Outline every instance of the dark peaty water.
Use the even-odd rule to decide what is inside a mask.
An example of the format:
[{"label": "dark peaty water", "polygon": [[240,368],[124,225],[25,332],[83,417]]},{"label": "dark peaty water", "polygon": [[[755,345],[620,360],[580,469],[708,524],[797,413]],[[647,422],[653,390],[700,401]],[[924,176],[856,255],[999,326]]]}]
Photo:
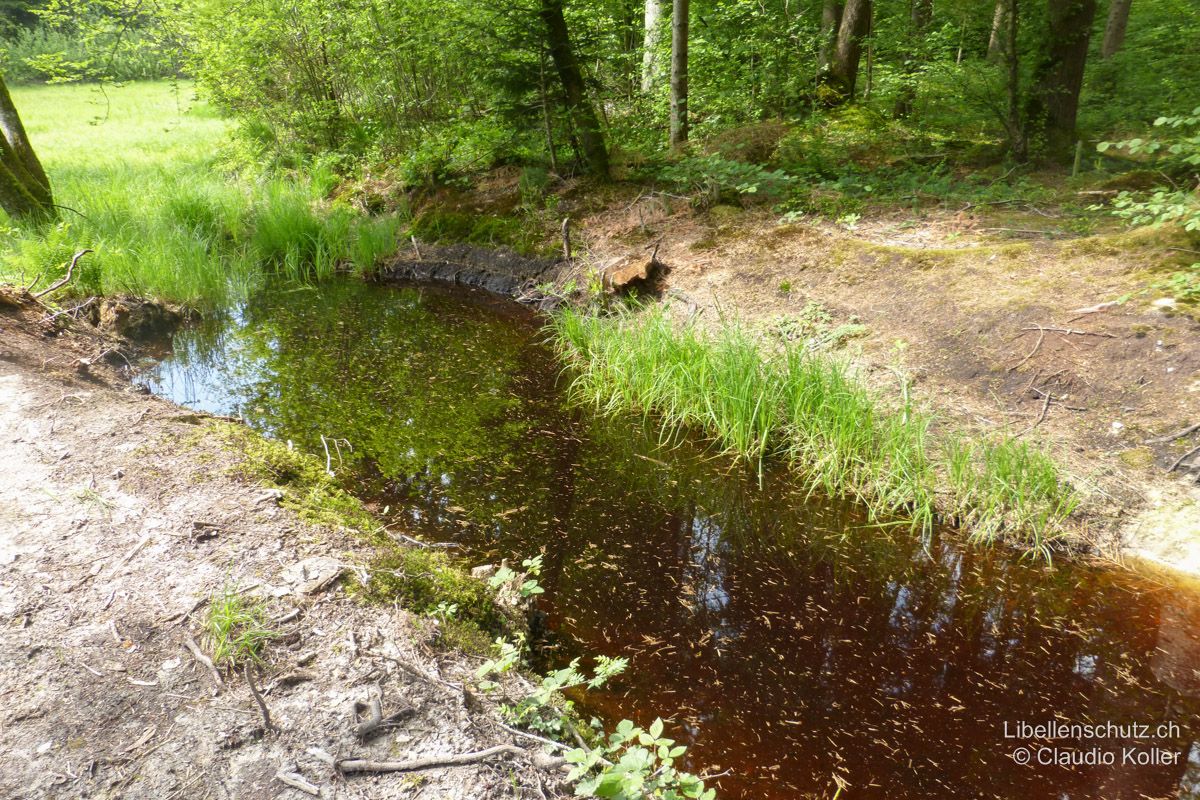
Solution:
[{"label": "dark peaty water", "polygon": [[[666,717],[697,771],[733,770],[718,782],[726,798],[832,797],[839,775],[853,798],[1141,798],[1200,797],[1200,601],[1188,589],[1093,567],[1059,563],[1052,571],[1001,552],[965,548],[953,532],[924,541],[905,530],[865,526],[853,507],[808,499],[780,473],[759,477],[689,442],[664,448],[638,420],[604,420],[569,405],[558,368],[533,317],[511,303],[436,287],[381,288],[349,282],[261,297],[222,321],[179,333],[171,356],[145,374],[153,391],[207,411],[242,414],[253,427],[322,455],[321,436],[346,440],[335,467],[361,495],[421,535],[460,543],[471,564],[545,553],[542,602],[562,653],[628,655],[630,671],[586,702],[605,719]],[[1123,726],[1053,738],[1018,727],[1053,722]],[[1037,763],[1054,759],[1101,763]]]}]

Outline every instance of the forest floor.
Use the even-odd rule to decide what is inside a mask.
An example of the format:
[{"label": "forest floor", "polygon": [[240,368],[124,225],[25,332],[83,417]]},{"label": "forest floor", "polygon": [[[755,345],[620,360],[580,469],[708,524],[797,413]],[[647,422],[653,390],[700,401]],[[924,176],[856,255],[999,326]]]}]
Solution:
[{"label": "forest floor", "polygon": [[[765,206],[695,208],[685,200],[624,183],[600,189],[568,183],[558,189],[557,217],[570,215],[576,259],[589,271],[607,273],[646,260],[652,252],[669,268],[662,297],[706,324],[735,318],[791,339],[807,339],[838,350],[860,363],[872,384],[898,397],[897,370],[911,378],[917,396],[957,428],[978,433],[1008,432],[1048,448],[1088,496],[1075,529],[1092,546],[1114,559],[1132,556],[1200,575],[1200,494],[1197,465],[1187,459],[1171,473],[1167,469],[1200,442],[1200,430],[1171,440],[1164,437],[1200,422],[1200,325],[1196,313],[1157,287],[1165,274],[1197,259],[1196,241],[1167,229],[1128,230],[1100,213],[1081,220],[1078,209],[1095,198],[1060,190],[1071,204],[1010,202],[926,209],[876,207],[848,225],[810,216],[790,223]],[[496,171],[469,193],[435,197],[436,207],[481,214],[508,214],[520,199],[517,172]]]},{"label": "forest floor", "polygon": [[[0,306],[0,691],[0,796],[11,798],[262,798],[275,797],[472,798],[558,795],[561,781],[529,765],[534,752],[518,748],[466,766],[384,774],[341,775],[322,756],[409,759],[473,752],[514,741],[485,706],[459,684],[474,669],[471,659],[437,650],[435,624],[396,607],[367,605],[348,594],[343,577],[368,570],[370,549],[346,530],[315,527],[280,505],[280,492],[232,476],[241,456],[227,446],[205,418],[138,391],[100,355],[115,346],[89,329],[61,332],[36,304]],[[270,715],[270,730],[241,671],[224,670],[218,681],[187,648],[189,637],[201,643],[210,597],[234,586],[241,597],[264,606],[278,637],[267,644],[257,684]],[[395,721],[365,742],[356,736],[353,704],[377,699]]]}]

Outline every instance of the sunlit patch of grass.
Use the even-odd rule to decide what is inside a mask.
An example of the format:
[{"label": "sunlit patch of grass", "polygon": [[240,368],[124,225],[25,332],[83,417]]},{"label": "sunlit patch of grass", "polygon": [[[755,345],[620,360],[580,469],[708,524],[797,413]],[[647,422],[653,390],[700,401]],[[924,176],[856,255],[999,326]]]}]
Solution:
[{"label": "sunlit patch of grass", "polygon": [[943,447],[933,440],[934,417],[914,405],[902,375],[898,402],[864,386],[847,363],[794,343],[769,350],[741,327],[731,323],[708,335],[690,324],[677,326],[660,306],[604,316],[567,309],[556,314],[551,325],[558,347],[571,365],[573,394],[602,413],[617,414],[631,410],[655,417],[667,438],[689,428],[709,435],[726,451],[758,463],[771,456],[787,461],[813,492],[861,500],[876,521],[905,523],[926,532],[939,520],[960,522],[976,540],[989,542],[1001,536],[1049,559],[1051,543],[1062,534],[1064,521],[1078,506],[1078,498],[1051,459],[1027,445],[1010,440],[973,442],[952,435]]},{"label": "sunlit patch of grass", "polygon": [[959,437],[950,437],[945,444],[946,476],[952,493],[953,513],[975,540],[990,542],[1001,536],[1011,539],[1031,553],[1050,559],[1053,542],[1063,535],[1061,524],[1079,505],[1079,495],[1065,480],[1057,464],[1048,456],[1027,443],[1008,438],[992,441],[967,441]]},{"label": "sunlit patch of grass", "polygon": [[265,602],[247,599],[235,585],[229,584],[211,597],[204,623],[206,639],[215,664],[235,666],[249,662],[262,663],[262,648],[273,639],[278,638],[279,633],[269,627]]},{"label": "sunlit patch of grass", "polygon": [[87,246],[95,251],[72,288],[77,293],[103,294],[130,293],[203,307],[221,306],[261,286],[269,275],[304,282],[317,281],[351,264],[357,272],[369,272],[382,257],[389,238],[383,232],[398,229],[399,222],[370,220],[343,206],[332,206],[323,198],[329,181],[298,175],[261,180],[236,174],[229,165],[226,122],[195,97],[190,85],[146,82],[101,90],[87,85],[16,87],[11,92],[50,176],[62,216],[57,223],[35,227],[0,221],[0,281],[27,284],[40,274],[43,285],[61,275],[72,253]]}]

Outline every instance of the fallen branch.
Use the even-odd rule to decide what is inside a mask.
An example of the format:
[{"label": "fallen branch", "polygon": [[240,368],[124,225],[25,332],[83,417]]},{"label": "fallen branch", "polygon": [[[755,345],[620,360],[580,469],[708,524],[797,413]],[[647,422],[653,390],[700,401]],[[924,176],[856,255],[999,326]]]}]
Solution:
[{"label": "fallen branch", "polygon": [[1198,446],[1180,456],[1171,466],[1167,471],[1169,473],[1174,472],[1186,460],[1200,451],[1200,446]]},{"label": "fallen branch", "polygon": [[70,282],[76,265],[83,256],[95,252],[90,249],[84,249],[77,252],[72,258],[65,276],[61,279],[43,290],[32,295],[33,299],[37,299],[64,286]]},{"label": "fallen branch", "polygon": [[527,752],[521,748],[511,745],[499,745],[483,750],[462,754],[430,757],[403,761],[377,761],[366,759],[344,759],[336,762],[336,768],[343,773],[394,772],[416,771],[441,767],[461,766],[480,762],[497,756],[509,754],[518,755]]},{"label": "fallen branch", "polygon": [[206,656],[190,635],[185,635],[183,643],[197,661],[207,668],[215,684],[214,691],[214,695],[218,694],[223,684],[220,674],[216,667],[210,658]]},{"label": "fallen branch", "polygon": [[1146,440],[1143,443],[1147,445],[1168,443],[1187,436],[1197,431],[1200,431],[1200,423],[1196,423],[1176,432],[1159,437]]},{"label": "fallen branch", "polygon": [[278,730],[272,722],[269,711],[262,696],[257,687],[254,681],[253,674],[254,669],[253,665],[248,663],[245,668],[245,677],[251,693],[259,708],[266,727],[268,731],[276,731]]}]

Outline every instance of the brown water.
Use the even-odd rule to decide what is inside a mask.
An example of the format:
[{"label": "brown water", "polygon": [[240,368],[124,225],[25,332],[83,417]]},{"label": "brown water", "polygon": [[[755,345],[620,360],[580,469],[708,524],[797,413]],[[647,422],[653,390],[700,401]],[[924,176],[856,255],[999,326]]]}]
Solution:
[{"label": "brown water", "polygon": [[[384,288],[347,282],[260,298],[223,320],[178,334],[173,354],[145,377],[156,393],[212,412],[242,414],[252,426],[320,454],[322,435],[350,442],[338,470],[361,495],[420,535],[458,543],[471,564],[544,553],[542,606],[550,620],[552,659],[587,653],[629,656],[630,670],[587,702],[604,719],[666,717],[697,771],[733,771],[718,782],[724,798],[833,797],[835,774],[849,782],[849,798],[1125,798],[1200,797],[1200,598],[1187,588],[1084,565],[1057,563],[1053,571],[1003,552],[965,548],[953,532],[923,540],[904,529],[868,527],[852,507],[809,499],[780,472],[758,477],[689,441],[665,448],[641,421],[599,419],[571,405],[535,320],[516,305],[435,287]],[[1053,722],[1124,726],[1054,738],[1018,728]],[[1038,759],[1088,759],[1099,764],[1038,764]],[[1026,766],[1013,758],[1019,747],[1035,761]]]}]

